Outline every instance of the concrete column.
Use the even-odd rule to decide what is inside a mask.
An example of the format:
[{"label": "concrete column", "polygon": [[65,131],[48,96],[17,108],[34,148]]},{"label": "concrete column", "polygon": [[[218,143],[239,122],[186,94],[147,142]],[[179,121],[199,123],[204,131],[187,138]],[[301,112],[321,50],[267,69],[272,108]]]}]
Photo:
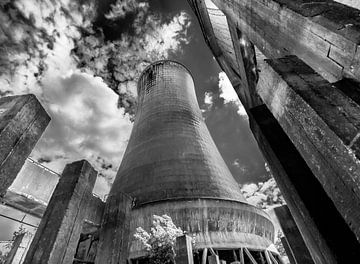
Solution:
[{"label": "concrete column", "polygon": [[27,233],[21,234],[17,236],[13,244],[9,255],[6,264],[22,264],[31,242],[33,238],[33,234],[28,232]]},{"label": "concrete column", "polygon": [[128,256],[129,248],[129,241],[128,241],[130,226],[130,219],[129,214],[131,210],[133,199],[127,195],[123,194],[116,194],[118,195],[108,197],[105,206],[105,210],[99,236],[99,241],[95,264],[125,264]]},{"label": "concrete column", "polygon": [[194,262],[194,260],[192,248],[192,238],[186,235],[179,237],[176,240],[176,254],[175,263],[178,264],[193,264]]},{"label": "concrete column", "polygon": [[285,235],[286,241],[291,250],[292,255],[295,260],[295,264],[314,264],[314,262],[307,247],[306,246],[302,237],[290,212],[290,211],[286,205],[274,208],[274,211],[279,222],[284,235]]},{"label": "concrete column", "polygon": [[289,260],[290,264],[297,264],[292,251],[291,250],[290,246],[285,237],[281,237],[280,239],[283,246],[285,250],[287,256]]},{"label": "concrete column", "polygon": [[211,264],[220,264],[219,256],[217,255],[210,255],[212,256],[208,256],[208,263]]},{"label": "concrete column", "polygon": [[34,95],[30,94],[29,95],[13,96],[0,98],[0,197],[4,196],[8,188],[13,182],[28,156],[46,128],[50,120],[50,118],[44,109]]},{"label": "concrete column", "polygon": [[[296,55],[318,72],[326,79],[332,82],[341,79],[345,74],[360,79],[360,51],[357,47],[360,30],[358,18],[360,10],[332,1],[298,1],[260,0],[231,0],[227,1],[213,0],[214,4],[226,14],[228,19],[232,20],[237,26],[264,55],[269,58],[276,58],[288,55]],[[357,0],[340,0],[345,3],[358,2]]]},{"label": "concrete column", "polygon": [[351,263],[351,260],[360,258],[360,246],[355,236],[333,203],[324,190],[322,186],[282,128],[279,123],[270,112],[266,105],[262,105],[251,109],[249,113],[249,117],[250,125],[258,144],[272,171],[275,179],[285,199],[294,219],[315,263],[320,264]]},{"label": "concrete column", "polygon": [[80,235],[84,219],[85,218],[88,205],[96,179],[97,173],[87,161],[83,160],[68,164],[65,168],[52,196],[33,240],[31,244],[25,259],[24,264],[65,264],[72,263]]},{"label": "concrete column", "polygon": [[22,241],[25,236],[25,233],[24,233],[17,236],[16,237],[12,244],[10,251],[7,256],[7,258],[5,264],[10,264],[14,263],[14,260],[19,249]]},{"label": "concrete column", "polygon": [[349,97],[332,84],[325,80],[306,64],[295,56],[289,56],[279,59],[266,61],[262,68],[257,90],[262,99],[293,143],[339,211],[360,243],[360,143],[359,139],[360,119],[360,106]]}]

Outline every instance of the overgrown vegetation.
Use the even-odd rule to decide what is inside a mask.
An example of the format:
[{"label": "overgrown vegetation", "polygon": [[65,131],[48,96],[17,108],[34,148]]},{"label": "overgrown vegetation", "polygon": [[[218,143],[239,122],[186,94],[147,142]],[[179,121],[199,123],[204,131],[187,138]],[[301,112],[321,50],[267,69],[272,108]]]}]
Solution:
[{"label": "overgrown vegetation", "polygon": [[[27,234],[29,232],[22,226],[24,225],[20,225],[17,231],[16,229],[13,233],[12,239],[8,241],[8,242],[4,247],[8,250],[10,250],[13,244],[13,243],[18,236],[23,234]],[[0,264],[5,264],[8,256],[9,251],[8,251],[5,253],[1,251],[0,252]]]},{"label": "overgrown vegetation", "polygon": [[185,235],[181,228],[177,227],[169,216],[165,215],[160,216],[154,215],[153,220],[152,226],[149,233],[141,227],[138,227],[134,236],[144,247],[148,251],[149,264],[171,264],[175,262],[175,246],[176,238],[180,236]]}]

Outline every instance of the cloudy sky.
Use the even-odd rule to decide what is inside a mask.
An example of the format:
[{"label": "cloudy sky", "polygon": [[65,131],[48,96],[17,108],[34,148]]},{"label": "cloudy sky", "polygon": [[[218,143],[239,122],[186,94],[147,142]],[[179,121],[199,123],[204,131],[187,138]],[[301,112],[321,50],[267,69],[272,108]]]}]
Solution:
[{"label": "cloudy sky", "polygon": [[96,193],[103,195],[107,193],[123,156],[131,130],[136,102],[136,82],[140,73],[148,64],[157,60],[167,58],[176,60],[186,65],[194,76],[198,100],[207,124],[216,144],[234,176],[240,184],[263,181],[268,177],[264,165],[264,161],[249,130],[247,117],[233,90],[229,81],[217,64],[204,41],[195,16],[185,0],[152,0],[146,1],[126,0],[1,0],[0,5],[0,96],[34,93],[53,119],[31,155],[33,159],[60,173],[66,163],[83,158],[87,158],[100,173],[95,189]]}]

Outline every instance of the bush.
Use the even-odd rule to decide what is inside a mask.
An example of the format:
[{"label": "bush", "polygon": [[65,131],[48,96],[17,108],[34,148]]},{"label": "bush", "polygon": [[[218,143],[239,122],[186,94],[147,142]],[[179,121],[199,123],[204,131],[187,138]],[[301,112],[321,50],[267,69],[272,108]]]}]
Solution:
[{"label": "bush", "polygon": [[185,234],[180,228],[175,226],[170,216],[165,215],[161,216],[153,215],[153,223],[149,233],[139,226],[136,230],[135,238],[140,241],[147,251],[150,264],[171,264],[175,262],[175,256],[176,256],[174,248],[176,242],[176,238]]}]

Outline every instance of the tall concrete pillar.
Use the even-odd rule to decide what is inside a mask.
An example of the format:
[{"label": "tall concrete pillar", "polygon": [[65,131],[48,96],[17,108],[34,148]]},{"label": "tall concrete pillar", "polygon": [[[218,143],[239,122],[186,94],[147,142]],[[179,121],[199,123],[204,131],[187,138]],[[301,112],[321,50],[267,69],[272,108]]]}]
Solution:
[{"label": "tall concrete pillar", "polygon": [[287,244],[290,248],[291,254],[295,260],[295,264],[314,264],[314,262],[307,247],[306,246],[304,241],[288,208],[286,205],[274,208],[274,211],[279,222],[282,230],[286,239]]},{"label": "tall concrete pillar", "polygon": [[208,263],[211,264],[220,264],[220,260],[218,255],[210,255],[212,256],[208,256]]},{"label": "tall concrete pillar", "polygon": [[133,199],[129,196],[123,193],[116,196],[109,196],[105,205],[105,210],[99,236],[99,241],[95,264],[125,264],[128,257],[129,247],[130,218],[129,215],[132,207]]},{"label": "tall concrete pillar", "polygon": [[281,237],[280,239],[283,246],[285,250],[287,256],[289,260],[290,264],[297,264],[296,260],[295,259],[292,251],[288,242],[285,237]]},{"label": "tall concrete pillar", "polygon": [[[326,79],[331,82],[339,80],[345,75],[360,79],[360,51],[357,47],[360,29],[358,20],[359,10],[334,1],[298,1],[260,0],[233,0],[229,1],[211,0],[214,4],[226,14],[227,18],[233,22],[267,58],[276,58],[288,55],[296,55],[318,72]],[[345,3],[358,2],[357,0],[340,0]],[[359,3],[351,5],[359,8]],[[192,0],[199,2],[201,0]]]},{"label": "tall concrete pillar", "polygon": [[315,263],[320,264],[351,263],[352,259],[356,259],[360,258],[360,246],[355,236],[321,185],[291,141],[269,110],[264,104],[251,109],[249,113],[249,117],[250,125],[258,144],[268,163],[273,173],[275,179],[286,201],[291,213],[308,248]]},{"label": "tall concrete pillar", "polygon": [[190,236],[184,235],[185,236],[178,237],[176,240],[176,244],[175,248],[176,250],[176,254],[175,263],[178,264],[193,264],[194,262],[192,246],[192,239]]},{"label": "tall concrete pillar", "polygon": [[97,173],[87,161],[83,160],[68,164],[65,168],[52,196],[33,240],[31,244],[25,259],[24,264],[65,264],[72,263],[82,228],[88,205],[96,179]]},{"label": "tall concrete pillar", "polygon": [[33,238],[34,233],[26,232],[28,233],[24,233],[17,236],[13,244],[9,254],[7,258],[7,260],[5,264],[22,264],[30,244]]},{"label": "tall concrete pillar", "polygon": [[267,60],[262,69],[257,89],[258,93],[290,139],[318,180],[329,197],[335,205],[349,227],[360,242],[360,158],[360,143],[358,139],[360,118],[360,106],[349,97],[333,85],[324,79],[296,56],[288,56],[283,58],[272,60]]},{"label": "tall concrete pillar", "polygon": [[28,156],[46,128],[50,120],[49,116],[34,95],[28,94],[29,95],[13,96],[0,98],[0,197],[5,195],[7,189],[13,182]]},{"label": "tall concrete pillar", "polygon": [[14,260],[19,249],[22,241],[25,236],[25,233],[21,233],[23,234],[18,235],[13,242],[10,250],[7,256],[7,258],[5,262],[5,264],[11,264],[15,263]]}]

